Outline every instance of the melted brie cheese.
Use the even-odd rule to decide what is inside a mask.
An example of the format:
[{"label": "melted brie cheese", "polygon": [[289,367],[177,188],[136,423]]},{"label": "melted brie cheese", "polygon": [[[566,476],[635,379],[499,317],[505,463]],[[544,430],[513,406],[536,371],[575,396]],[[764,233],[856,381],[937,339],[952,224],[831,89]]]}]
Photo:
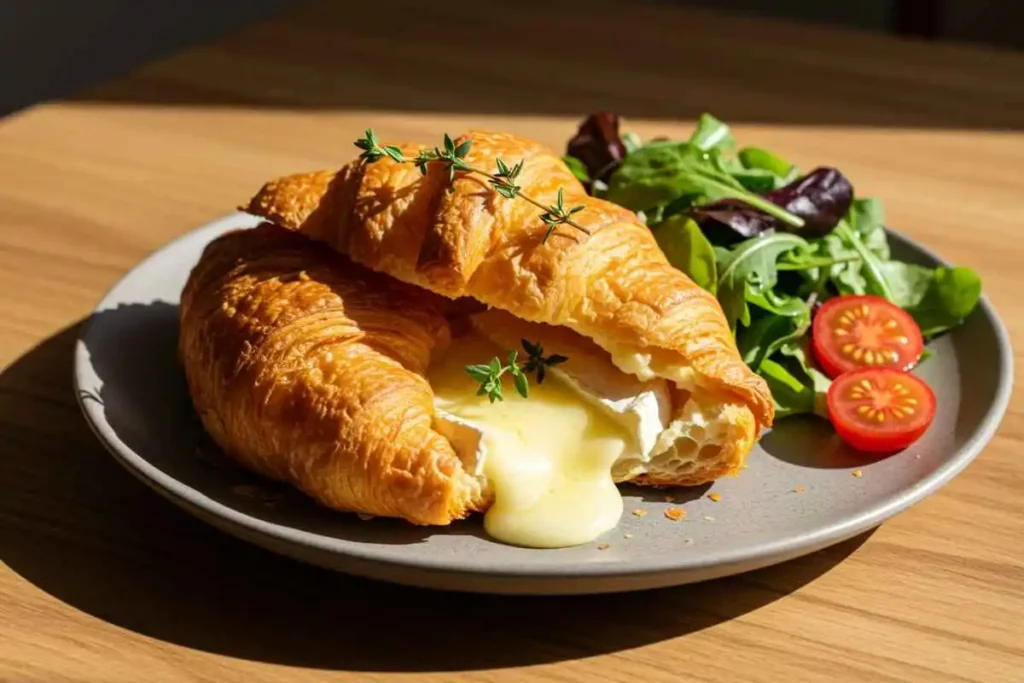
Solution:
[{"label": "melted brie cheese", "polygon": [[474,459],[492,485],[496,499],[485,515],[485,528],[492,537],[511,544],[547,548],[584,544],[617,525],[624,505],[610,473],[614,463],[622,457],[635,456],[635,437],[595,402],[582,399],[579,388],[570,387],[560,375],[550,374],[542,385],[531,378],[528,400],[521,397],[513,388],[511,377],[504,377],[504,400],[491,404],[486,396],[476,396],[478,385],[464,370],[467,365],[485,363],[495,356],[505,358],[508,352],[473,334],[455,340],[443,358],[433,364],[427,376],[434,391],[437,414],[436,426],[465,460]]}]

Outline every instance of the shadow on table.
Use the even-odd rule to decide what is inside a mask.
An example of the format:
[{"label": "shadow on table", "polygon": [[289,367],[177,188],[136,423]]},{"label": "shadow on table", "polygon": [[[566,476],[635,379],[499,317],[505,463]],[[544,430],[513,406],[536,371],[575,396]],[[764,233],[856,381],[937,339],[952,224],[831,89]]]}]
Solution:
[{"label": "shadow on table", "polygon": [[287,560],[224,535],[183,513],[133,479],[103,450],[80,415],[71,386],[73,350],[79,324],[44,341],[0,373],[0,531],[0,560],[20,576],[69,605],[118,626],[179,645],[241,658],[314,668],[371,671],[455,671],[506,667],[580,658],[632,648],[685,635],[749,613],[797,590],[829,570],[856,550],[871,532],[823,551],[751,574],[696,585],[625,595],[544,598],[487,596],[433,592],[356,579]]},{"label": "shadow on table", "polygon": [[301,3],[273,20],[250,26],[207,46],[183,53],[73,98],[80,102],[281,109],[560,116],[579,118],[593,111],[614,111],[631,118],[692,120],[706,110],[732,123],[1019,129],[1024,121],[1024,96],[1007,85],[1019,77],[1020,61],[1012,53],[916,43],[821,26],[773,22],[654,2],[577,4],[530,0],[511,13],[503,3],[412,3],[407,0],[344,3],[323,0]]}]

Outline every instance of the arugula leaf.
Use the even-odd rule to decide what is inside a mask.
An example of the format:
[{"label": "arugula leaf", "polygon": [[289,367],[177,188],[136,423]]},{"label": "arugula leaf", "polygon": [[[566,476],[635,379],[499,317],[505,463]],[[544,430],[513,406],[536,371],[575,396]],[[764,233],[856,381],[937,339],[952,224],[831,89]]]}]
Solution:
[{"label": "arugula leaf", "polygon": [[[684,195],[704,195],[708,187],[707,176],[726,190],[742,191],[742,187],[726,173],[719,171],[708,161],[706,152],[688,143],[661,140],[650,142],[629,154],[616,172],[611,176],[606,196],[608,200],[634,210],[645,210],[651,207],[667,203]],[[724,190],[716,186],[711,191],[717,195]]]},{"label": "arugula leaf", "polygon": [[747,190],[759,195],[767,194],[782,187],[793,178],[788,177],[793,166],[762,149],[748,147],[735,154],[736,143],[729,126],[712,115],[705,113],[700,117],[697,126],[687,142],[704,151],[715,151],[719,153],[719,160],[723,169],[727,172]]},{"label": "arugula leaf", "polygon": [[750,368],[756,371],[764,358],[768,355],[767,348],[772,342],[789,334],[792,330],[793,326],[788,318],[768,314],[752,317],[751,325],[739,329],[736,333],[737,346],[743,360]]},{"label": "arugula leaf", "polygon": [[576,178],[586,185],[591,182],[588,170],[585,164],[579,159],[570,155],[564,155],[562,158],[563,161]]},{"label": "arugula leaf", "polygon": [[758,290],[751,286],[747,294],[747,302],[780,317],[787,318],[800,318],[808,312],[808,307],[805,301],[799,298],[778,293],[773,289]]},{"label": "arugula leaf", "polygon": [[933,269],[923,266],[896,261],[889,261],[882,264],[882,271],[893,295],[892,301],[909,312],[915,319],[926,339],[958,326],[970,314],[979,302],[981,293],[981,281],[976,272],[967,267],[941,267]]},{"label": "arugula leaf", "polygon": [[687,142],[703,151],[715,149],[722,151],[731,151],[735,148],[736,144],[729,126],[708,113],[703,113],[699,119],[697,126]]},{"label": "arugula leaf", "polygon": [[[785,270],[799,270],[801,264],[808,266],[804,274],[807,279],[816,283],[815,291],[823,293],[819,285],[830,280],[838,294],[875,294],[896,301],[886,270],[889,257],[889,248],[880,204],[875,199],[858,199],[853,201],[844,219],[839,221],[832,232],[812,242],[812,248],[802,255],[795,252],[784,266]],[[831,260],[826,273],[819,272],[815,266]]]},{"label": "arugula leaf", "polygon": [[734,170],[730,170],[730,174],[746,189],[760,195],[764,195],[769,194],[784,185],[784,181],[772,172],[764,169],[755,169],[739,168]]},{"label": "arugula leaf", "polygon": [[866,247],[858,233],[843,221],[835,228],[834,233],[840,237],[846,245],[853,249],[861,257],[860,273],[865,284],[866,293],[878,295],[892,301],[893,295],[885,278],[883,272],[882,260],[873,252]]},{"label": "arugula leaf", "polygon": [[[814,255],[825,260],[831,260],[832,264],[824,268],[823,272],[811,271],[806,274],[817,281],[831,282],[839,294],[865,294],[867,285],[865,280],[861,273],[861,262],[859,253],[852,248],[840,235],[834,233],[828,235],[814,243]],[[815,291],[822,292],[820,288]]]},{"label": "arugula leaf", "polygon": [[[824,286],[830,281],[838,294],[868,294],[869,285],[861,252],[865,250],[877,257],[881,274],[891,286],[886,274],[885,265],[889,257],[889,249],[878,202],[872,199],[859,199],[854,201],[844,220],[840,222],[832,233],[811,242],[811,249],[791,252],[780,266],[780,270],[799,270],[807,282],[803,293],[814,291],[820,294],[826,294]],[[857,249],[850,234],[858,235],[863,249]]]},{"label": "arugula leaf", "polygon": [[981,294],[981,279],[972,268],[962,267],[942,267],[935,269],[930,285],[921,300],[907,309],[918,323],[925,338],[931,338],[960,324],[972,312],[979,302]]},{"label": "arugula leaf", "polygon": [[795,376],[784,366],[771,359],[765,359],[762,363],[758,372],[766,381],[772,394],[775,404],[775,414],[777,419],[797,414],[816,413],[816,395],[813,387]]},{"label": "arugula leaf", "polygon": [[785,184],[796,169],[794,165],[763,149],[755,147],[745,147],[740,149],[737,156],[745,168],[749,170],[764,170],[774,175],[780,184],[778,188]]},{"label": "arugula leaf", "polygon": [[668,141],[652,141],[629,154],[608,181],[607,200],[636,211],[662,205],[687,195],[699,195],[709,201],[731,198],[739,200],[796,228],[803,227],[803,220],[770,201],[750,192],[726,171],[716,150],[705,151],[693,144]]},{"label": "arugula leaf", "polygon": [[908,308],[919,304],[931,286],[934,272],[931,268],[898,261],[889,261],[881,263],[881,271],[889,286],[892,296],[891,301],[902,308]]},{"label": "arugula leaf", "polygon": [[884,226],[884,214],[881,202],[873,198],[862,198],[853,200],[847,216],[847,220],[860,236],[866,248],[874,253],[880,259],[886,262],[890,257],[890,251]]},{"label": "arugula leaf", "polygon": [[716,292],[718,276],[714,249],[695,221],[677,213],[658,225],[653,231],[655,238],[671,265],[685,273],[697,284],[713,294]]},{"label": "arugula leaf", "polygon": [[813,411],[814,413],[827,419],[828,415],[827,402],[827,393],[833,381],[820,370],[809,359],[809,337],[798,341],[791,341],[781,346],[779,350],[780,354],[787,359],[786,364],[796,375],[803,378],[806,384],[812,391],[815,397]]},{"label": "arugula leaf", "polygon": [[786,344],[798,341],[806,335],[811,323],[810,307],[798,299],[792,299],[802,305],[801,315],[787,316],[771,314],[757,316],[750,326],[739,330],[737,334],[737,343],[743,359],[753,370],[757,371],[765,359],[771,356]]},{"label": "arugula leaf", "polygon": [[758,293],[773,288],[777,280],[776,263],[780,255],[798,247],[807,247],[807,242],[800,237],[789,233],[778,233],[743,241],[731,250],[715,247],[718,270],[718,299],[731,329],[735,329],[737,320],[745,326],[750,325],[750,314],[747,302],[752,279]]},{"label": "arugula leaf", "polygon": [[766,359],[760,367],[759,373],[766,381],[775,402],[775,410],[776,418],[781,418],[796,414],[814,412],[814,399],[813,392],[803,383],[781,365],[770,359]]}]

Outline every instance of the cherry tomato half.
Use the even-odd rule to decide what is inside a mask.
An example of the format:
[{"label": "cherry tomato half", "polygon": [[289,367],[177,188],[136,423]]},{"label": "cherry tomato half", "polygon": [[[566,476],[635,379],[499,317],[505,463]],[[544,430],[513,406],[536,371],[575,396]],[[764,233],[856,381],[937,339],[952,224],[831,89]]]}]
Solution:
[{"label": "cherry tomato half", "polygon": [[934,419],[936,403],[934,394],[928,385],[913,374],[889,368],[866,368],[843,374],[833,381],[827,395],[827,403],[830,420],[841,439],[858,450],[877,453],[888,453],[901,450],[917,440],[927,429]]},{"label": "cherry tomato half", "polygon": [[833,298],[825,302],[815,316],[812,329],[812,342],[815,357],[828,377],[835,378],[843,373],[864,367],[890,367],[907,371],[916,364],[923,350],[923,340],[919,326],[907,312],[883,298],[869,295],[848,295]]}]

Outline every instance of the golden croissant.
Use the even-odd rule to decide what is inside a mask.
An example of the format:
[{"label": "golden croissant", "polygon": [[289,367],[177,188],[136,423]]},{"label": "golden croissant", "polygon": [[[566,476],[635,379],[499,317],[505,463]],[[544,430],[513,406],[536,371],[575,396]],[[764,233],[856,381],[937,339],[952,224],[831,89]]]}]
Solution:
[{"label": "golden croissant", "polygon": [[[542,547],[583,542],[613,525],[622,507],[611,481],[659,485],[695,485],[738,472],[761,429],[773,423],[773,402],[764,381],[743,364],[717,300],[668,263],[647,227],[630,211],[588,195],[557,155],[533,141],[508,134],[474,131],[455,141],[473,143],[465,161],[474,168],[494,169],[498,158],[524,164],[517,182],[528,197],[548,206],[562,193],[566,205],[584,207],[572,217],[583,230],[561,227],[552,235],[531,202],[501,197],[477,175],[457,172],[453,181],[439,163],[426,171],[390,159],[353,161],[340,169],[289,176],[267,183],[243,209],[273,224],[222,238],[208,248],[186,286],[182,308],[182,357],[196,404],[207,428],[225,451],[256,471],[294,484],[327,507],[403,518],[418,524],[444,524],[485,509],[487,529],[499,537]],[[497,403],[473,391],[489,360],[510,383]],[[517,366],[538,374],[527,383]],[[422,148],[403,144],[406,158]]]},{"label": "golden croissant", "polygon": [[449,328],[436,299],[428,293],[370,271],[279,227],[265,224],[254,229],[230,232],[207,245],[182,294],[180,351],[194,404],[207,431],[231,456],[258,473],[293,484],[329,507],[406,518],[422,524],[443,524],[483,505],[481,481],[467,473],[449,443],[432,429],[432,392],[424,377],[434,349],[448,345]]}]

